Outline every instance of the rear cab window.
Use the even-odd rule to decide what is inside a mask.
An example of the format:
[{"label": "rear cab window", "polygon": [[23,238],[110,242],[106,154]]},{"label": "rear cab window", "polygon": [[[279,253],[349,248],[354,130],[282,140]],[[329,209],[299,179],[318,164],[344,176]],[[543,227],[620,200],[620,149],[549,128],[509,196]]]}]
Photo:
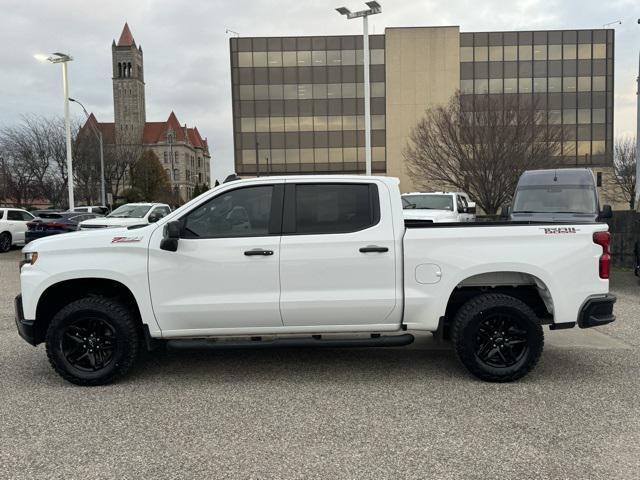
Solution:
[{"label": "rear cab window", "polygon": [[285,185],[285,206],[283,226],[283,234],[330,234],[355,232],[369,228],[380,222],[380,211],[378,191],[377,185],[372,183],[298,183]]}]

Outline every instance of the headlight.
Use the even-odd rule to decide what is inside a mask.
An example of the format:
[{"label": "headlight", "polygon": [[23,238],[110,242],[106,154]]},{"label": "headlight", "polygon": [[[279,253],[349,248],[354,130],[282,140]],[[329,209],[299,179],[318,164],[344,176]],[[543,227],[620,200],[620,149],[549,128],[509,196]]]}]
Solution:
[{"label": "headlight", "polygon": [[38,258],[38,253],[36,252],[25,252],[24,255],[23,259],[20,263],[20,270],[25,265],[31,265],[35,264]]}]

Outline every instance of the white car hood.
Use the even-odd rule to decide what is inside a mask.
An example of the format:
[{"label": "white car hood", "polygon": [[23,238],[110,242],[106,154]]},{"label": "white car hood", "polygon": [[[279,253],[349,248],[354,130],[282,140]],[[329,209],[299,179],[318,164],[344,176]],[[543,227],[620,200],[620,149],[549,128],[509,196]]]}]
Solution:
[{"label": "white car hood", "polygon": [[144,218],[118,218],[103,217],[99,218],[96,218],[84,221],[80,223],[80,227],[87,226],[96,226],[117,227],[121,227],[126,226],[147,224],[149,222]]},{"label": "white car hood", "polygon": [[455,220],[456,216],[455,212],[447,210],[421,209],[403,209],[404,219],[415,220],[429,220],[435,222],[442,222],[451,220]]}]

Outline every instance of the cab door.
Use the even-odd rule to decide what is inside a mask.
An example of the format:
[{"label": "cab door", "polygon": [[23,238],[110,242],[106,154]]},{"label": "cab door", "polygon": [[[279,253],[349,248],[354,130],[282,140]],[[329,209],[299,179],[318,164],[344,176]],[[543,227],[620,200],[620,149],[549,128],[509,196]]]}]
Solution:
[{"label": "cab door", "polygon": [[401,319],[401,313],[396,266],[396,249],[389,193],[384,184],[375,182],[356,182],[314,183],[310,180],[286,184],[283,230],[280,254],[281,296],[280,307],[284,325],[288,327],[306,327],[310,328],[339,327],[356,330],[367,325],[375,325],[381,330],[397,328]]},{"label": "cab door", "polygon": [[152,235],[149,250],[149,283],[154,314],[164,335],[193,335],[237,331],[244,328],[252,329],[282,327],[279,305],[280,294],[279,269],[281,216],[282,210],[283,184],[274,182],[261,182],[227,189],[196,206],[180,218],[182,231],[176,252],[160,249],[164,228],[158,228]]}]

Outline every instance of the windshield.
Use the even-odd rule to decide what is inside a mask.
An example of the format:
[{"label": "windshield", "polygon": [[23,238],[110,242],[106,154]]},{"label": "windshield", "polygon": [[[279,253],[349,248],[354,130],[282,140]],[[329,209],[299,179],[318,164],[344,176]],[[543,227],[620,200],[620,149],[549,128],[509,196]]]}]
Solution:
[{"label": "windshield", "polygon": [[567,186],[559,185],[551,187],[536,187],[522,188],[517,191],[514,201],[513,213],[564,213],[595,214],[597,204],[596,193],[593,187],[579,186]]},{"label": "windshield", "polygon": [[115,210],[106,217],[111,218],[143,218],[152,206],[146,205],[136,205],[128,204],[120,207]]},{"label": "windshield", "polygon": [[422,209],[445,210],[453,211],[453,197],[450,195],[406,195],[401,198],[407,202],[403,202],[403,209]]}]

